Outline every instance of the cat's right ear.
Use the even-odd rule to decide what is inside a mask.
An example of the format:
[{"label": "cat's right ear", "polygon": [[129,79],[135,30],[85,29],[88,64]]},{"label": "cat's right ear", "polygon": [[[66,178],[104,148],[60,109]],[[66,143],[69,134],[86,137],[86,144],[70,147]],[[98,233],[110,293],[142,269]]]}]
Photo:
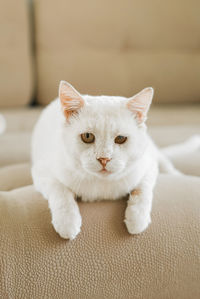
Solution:
[{"label": "cat's right ear", "polygon": [[84,105],[84,101],[80,94],[68,83],[65,81],[61,81],[59,87],[59,96],[60,100],[64,115],[68,121],[72,115],[73,115],[78,113],[79,109],[81,109]]}]

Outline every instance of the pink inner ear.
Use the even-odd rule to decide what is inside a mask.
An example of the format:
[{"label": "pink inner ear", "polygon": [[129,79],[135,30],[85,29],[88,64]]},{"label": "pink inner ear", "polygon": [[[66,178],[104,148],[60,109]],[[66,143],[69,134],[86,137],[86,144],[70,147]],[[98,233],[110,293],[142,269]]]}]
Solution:
[{"label": "pink inner ear", "polygon": [[62,97],[61,101],[63,109],[64,114],[67,119],[69,119],[70,116],[72,116],[72,114],[78,113],[78,111],[82,106],[83,108],[83,101],[81,97],[78,101],[78,99],[75,100],[64,96],[65,97]]},{"label": "pink inner ear", "polygon": [[140,123],[145,121],[146,119],[147,113],[149,109],[152,100],[153,94],[153,89],[151,88],[146,88],[143,90],[128,101],[127,106],[129,110],[135,114],[136,114],[137,119]]},{"label": "pink inner ear", "polygon": [[145,110],[146,112],[146,108],[145,105],[140,103],[140,102],[138,103],[136,99],[131,99],[133,100],[130,100],[127,104],[128,109],[135,114],[136,114],[138,121],[141,122],[145,120],[146,115]]},{"label": "pink inner ear", "polygon": [[60,90],[59,91],[59,95],[61,103],[65,117],[68,119],[75,113],[78,113],[78,111],[84,104],[84,102],[81,96],[80,95],[72,86],[65,82],[63,83],[61,82]]}]

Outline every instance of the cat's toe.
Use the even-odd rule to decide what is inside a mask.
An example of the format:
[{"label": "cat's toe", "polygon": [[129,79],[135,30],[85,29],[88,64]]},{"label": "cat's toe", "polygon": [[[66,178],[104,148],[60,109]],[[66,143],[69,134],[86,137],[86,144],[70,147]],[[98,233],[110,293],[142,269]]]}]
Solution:
[{"label": "cat's toe", "polygon": [[53,225],[55,230],[60,236],[62,238],[71,240],[75,239],[77,235],[78,235],[81,230],[80,226],[75,226],[71,225],[68,227],[63,227],[64,224],[61,224],[61,225],[57,223],[53,222],[52,223]]},{"label": "cat's toe", "polygon": [[137,234],[141,233],[145,230],[146,230],[150,223],[151,223],[151,219],[150,214],[139,210],[136,210],[135,207],[130,206],[128,207],[127,208],[125,214],[125,219],[124,221],[126,225],[127,229],[130,234]]},{"label": "cat's toe", "polygon": [[56,217],[53,217],[52,222],[53,226],[55,230],[62,238],[67,239],[73,240],[79,234],[81,230],[81,225],[82,221],[81,216],[80,214],[76,214],[76,215],[72,213],[73,214],[67,213],[69,214],[60,215]]}]

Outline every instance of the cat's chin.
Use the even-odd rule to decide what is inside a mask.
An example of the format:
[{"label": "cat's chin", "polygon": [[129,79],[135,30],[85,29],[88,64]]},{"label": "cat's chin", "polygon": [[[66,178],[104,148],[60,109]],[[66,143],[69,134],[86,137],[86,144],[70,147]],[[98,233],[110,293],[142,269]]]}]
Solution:
[{"label": "cat's chin", "polygon": [[106,177],[112,174],[113,173],[107,170],[103,169],[104,170],[101,170],[97,173],[102,177]]},{"label": "cat's chin", "polygon": [[119,172],[115,172],[107,171],[108,170],[104,171],[93,171],[95,172],[88,170],[85,171],[92,176],[94,176],[100,179],[113,180],[114,178],[114,180],[118,178],[119,174]]},{"label": "cat's chin", "polygon": [[114,175],[115,174],[109,171],[102,171],[94,172],[88,171],[90,175],[92,175],[99,178],[106,178]]}]

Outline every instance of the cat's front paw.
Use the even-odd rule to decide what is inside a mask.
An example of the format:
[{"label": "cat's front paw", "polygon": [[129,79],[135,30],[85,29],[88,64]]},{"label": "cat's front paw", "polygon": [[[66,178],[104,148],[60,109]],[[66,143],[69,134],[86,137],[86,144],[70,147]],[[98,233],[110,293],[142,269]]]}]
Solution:
[{"label": "cat's front paw", "polygon": [[63,238],[73,240],[78,234],[81,230],[81,226],[82,220],[78,207],[76,208],[78,209],[74,209],[67,211],[54,212],[52,219],[52,223],[56,232]]},{"label": "cat's front paw", "polygon": [[143,232],[148,226],[151,222],[151,220],[150,213],[144,210],[144,208],[135,206],[134,205],[130,205],[126,208],[125,215],[125,219],[124,221],[126,225],[127,229],[130,234],[138,234]]}]

